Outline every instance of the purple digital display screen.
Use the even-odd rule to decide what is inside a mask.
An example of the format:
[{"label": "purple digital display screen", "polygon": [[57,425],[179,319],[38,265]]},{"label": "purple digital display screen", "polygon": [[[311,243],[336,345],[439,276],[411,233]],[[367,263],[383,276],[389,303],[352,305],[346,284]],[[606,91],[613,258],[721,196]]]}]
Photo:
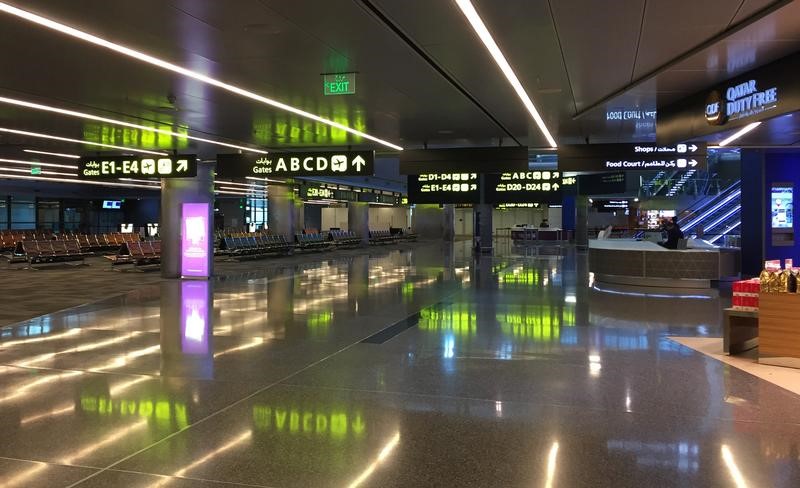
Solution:
[{"label": "purple digital display screen", "polygon": [[182,281],[181,286],[181,349],[184,354],[207,354],[209,349],[210,319],[209,292],[209,281]]},{"label": "purple digital display screen", "polygon": [[209,232],[209,203],[183,203],[181,222],[182,227],[181,240],[181,275],[185,277],[209,277],[209,254],[211,246]]}]

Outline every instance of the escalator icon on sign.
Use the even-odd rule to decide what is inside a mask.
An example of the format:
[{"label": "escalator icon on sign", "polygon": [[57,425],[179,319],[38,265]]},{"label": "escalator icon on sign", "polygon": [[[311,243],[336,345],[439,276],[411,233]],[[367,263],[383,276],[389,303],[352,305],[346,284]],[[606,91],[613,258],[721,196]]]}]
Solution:
[{"label": "escalator icon on sign", "polygon": [[348,159],[347,155],[332,155],[331,158],[331,170],[334,172],[346,172],[348,164]]}]

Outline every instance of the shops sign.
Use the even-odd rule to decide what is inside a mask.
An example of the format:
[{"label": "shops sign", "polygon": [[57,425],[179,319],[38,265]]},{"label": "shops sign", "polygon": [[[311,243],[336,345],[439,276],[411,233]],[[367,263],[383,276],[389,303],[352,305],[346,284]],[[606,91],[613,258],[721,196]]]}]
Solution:
[{"label": "shops sign", "polygon": [[723,96],[719,90],[715,90],[710,93],[706,104],[705,115],[707,122],[711,125],[722,125],[727,122],[757,115],[776,108],[778,104],[778,90],[776,86],[762,90],[757,86],[757,81],[753,79],[748,81],[731,86],[726,89]]}]

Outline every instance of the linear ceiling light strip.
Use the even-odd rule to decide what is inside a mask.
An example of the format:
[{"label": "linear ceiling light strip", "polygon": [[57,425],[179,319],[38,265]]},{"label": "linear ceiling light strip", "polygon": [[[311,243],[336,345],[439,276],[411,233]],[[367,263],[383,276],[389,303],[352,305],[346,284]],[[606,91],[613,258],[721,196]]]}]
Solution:
[{"label": "linear ceiling light strip", "polygon": [[59,178],[28,176],[24,176],[0,173],[0,179],[4,178],[43,181],[64,183],[85,184],[101,186],[109,186],[133,188],[141,188],[153,190],[159,190],[161,189],[160,185],[142,185],[107,182],[87,181],[75,179]]},{"label": "linear ceiling light strip", "polygon": [[31,166],[51,167],[65,169],[72,169],[77,170],[79,166],[70,165],[66,165],[51,163],[45,163],[33,161],[27,161],[11,159],[0,158],[0,162],[10,163],[17,164],[23,164]]},{"label": "linear ceiling light strip", "polygon": [[739,138],[753,130],[761,124],[760,120],[759,122],[754,122],[747,125],[727,138],[719,142],[718,145],[720,148],[726,146],[735,140]]},{"label": "linear ceiling light strip", "polygon": [[133,128],[140,130],[167,135],[241,150],[263,154],[268,154],[267,151],[261,150],[239,145],[179,133],[164,129],[153,128],[133,123],[123,121],[55,107],[6,97],[0,97],[0,103],[4,103],[27,108],[49,112],[116,125]]},{"label": "linear ceiling light strip", "polygon": [[5,128],[0,128],[0,132],[47,139],[73,143],[78,144],[82,144],[119,150],[126,152],[134,152],[155,155],[169,155],[166,153],[119,146],[80,140],[27,131]]},{"label": "linear ceiling light strip", "polygon": [[547,128],[541,116],[508,62],[489,31],[474,7],[470,0],[456,0],[456,3],[499,67],[519,97],[525,107],[531,115],[552,148],[558,147],[556,142]]},{"label": "linear ceiling light strip", "polygon": [[[7,171],[27,174],[31,174],[32,169],[24,169],[8,167],[0,167],[0,171]],[[41,175],[49,175],[68,176],[77,177],[77,173],[70,173],[47,171],[41,171]]]},{"label": "linear ceiling light strip", "polygon": [[81,157],[78,155],[74,155],[70,154],[58,153],[45,151],[33,150],[29,149],[25,149],[22,151],[29,153],[46,155],[67,158],[74,159],[78,159]]},{"label": "linear ceiling light strip", "polygon": [[0,2],[0,11],[4,12],[59,32],[111,50],[124,55],[205,83],[252,100],[284,110],[339,129],[360,137],[373,141],[399,151],[404,148],[392,143],[344,125],[322,117],[221,81],[195,71],[190,70],[158,58],[109,41],[88,33],[4,3]]}]

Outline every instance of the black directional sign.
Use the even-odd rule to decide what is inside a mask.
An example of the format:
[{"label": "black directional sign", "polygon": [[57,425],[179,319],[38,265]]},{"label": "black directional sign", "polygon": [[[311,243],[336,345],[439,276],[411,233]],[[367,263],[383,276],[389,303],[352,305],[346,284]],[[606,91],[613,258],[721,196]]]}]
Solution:
[{"label": "black directional sign", "polygon": [[705,142],[690,142],[673,145],[643,144],[593,144],[560,146],[558,152],[558,168],[562,171],[593,171],[597,172],[608,171],[665,170],[674,170],[707,169],[707,147]]},{"label": "black directional sign", "polygon": [[544,171],[511,172],[499,174],[485,174],[485,203],[499,204],[512,203],[562,203],[562,179],[559,171]]},{"label": "black directional sign", "polygon": [[308,152],[270,153],[265,155],[249,154],[218,154],[216,172],[219,177],[246,177],[250,176],[261,177],[275,176],[280,177],[307,176],[371,176],[374,172],[374,151],[341,151],[337,152]]},{"label": "black directional sign", "polygon": [[190,177],[197,176],[197,155],[180,155],[178,156],[116,156],[84,157],[79,160],[79,178],[86,179],[114,179],[135,177],[140,178],[167,178]]},{"label": "black directional sign", "polygon": [[417,175],[408,175],[408,202],[414,204],[431,204],[480,203],[481,196],[478,173],[428,173]]}]

